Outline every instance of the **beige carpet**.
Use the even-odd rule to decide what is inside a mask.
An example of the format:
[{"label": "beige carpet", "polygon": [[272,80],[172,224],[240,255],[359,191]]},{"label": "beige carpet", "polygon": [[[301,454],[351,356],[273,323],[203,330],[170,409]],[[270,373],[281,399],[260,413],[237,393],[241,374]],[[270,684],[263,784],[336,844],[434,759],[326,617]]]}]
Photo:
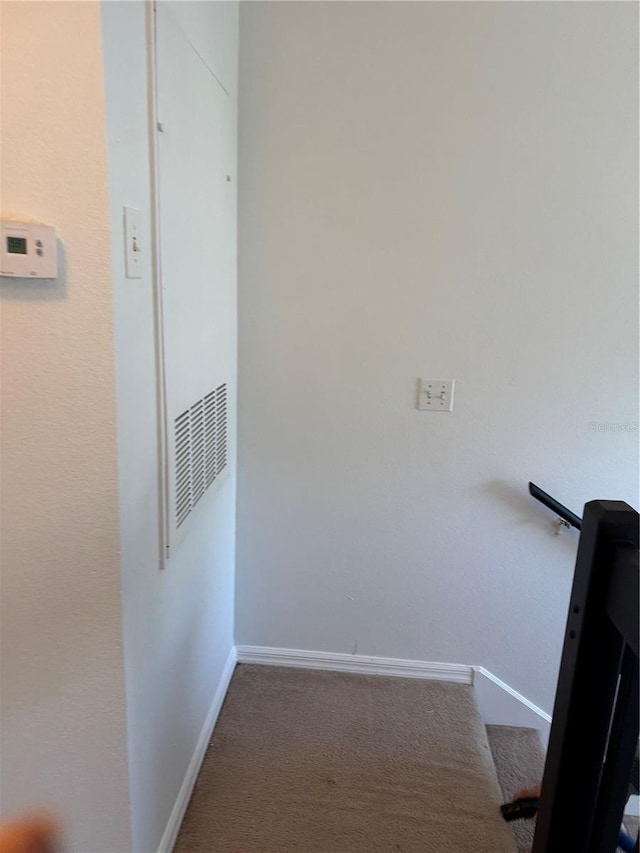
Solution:
[{"label": "beige carpet", "polygon": [[241,665],[236,670],[175,848],[175,853],[410,853],[514,853],[513,838],[498,809],[502,799],[486,735],[470,686],[418,680]]}]

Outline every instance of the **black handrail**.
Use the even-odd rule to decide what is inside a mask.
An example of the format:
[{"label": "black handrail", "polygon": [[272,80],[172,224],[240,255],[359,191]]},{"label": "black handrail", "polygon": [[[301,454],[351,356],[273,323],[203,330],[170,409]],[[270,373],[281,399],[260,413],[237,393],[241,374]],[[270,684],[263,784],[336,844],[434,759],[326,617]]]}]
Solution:
[{"label": "black handrail", "polygon": [[[616,850],[638,742],[640,707],[638,640],[640,634],[638,602],[640,577],[638,513],[622,501],[593,501],[585,503],[572,589],[568,605],[566,626],[532,853],[555,853],[569,849],[585,853],[612,853]],[[635,852],[640,847],[636,839]]]},{"label": "black handrail", "polygon": [[568,509],[533,483],[529,481],[529,492],[534,498],[550,509],[571,526],[580,531],[582,528],[582,519]]}]

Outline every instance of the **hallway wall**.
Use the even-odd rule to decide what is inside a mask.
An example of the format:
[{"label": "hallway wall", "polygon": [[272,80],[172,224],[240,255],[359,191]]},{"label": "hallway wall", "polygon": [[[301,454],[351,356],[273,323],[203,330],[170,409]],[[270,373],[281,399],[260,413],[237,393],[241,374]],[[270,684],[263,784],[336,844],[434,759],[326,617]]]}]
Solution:
[{"label": "hallway wall", "polygon": [[[162,470],[159,452],[158,383],[151,259],[151,172],[149,135],[146,3],[106,1],[102,5],[105,63],[117,383],[119,485],[121,497],[123,611],[128,710],[133,850],[137,853],[155,851],[170,838],[185,779],[218,690],[225,677],[233,642],[235,527],[235,357],[229,377],[229,473],[214,496],[214,485],[185,524],[183,541],[172,547],[171,556],[161,570],[159,480]],[[161,12],[176,38],[176,56],[197,53],[225,84],[234,117],[229,133],[235,147],[235,125],[237,61],[237,4],[202,2],[162,2]],[[126,279],[124,264],[123,206],[128,205],[141,211],[142,278]],[[236,341],[235,271],[224,283],[234,307],[227,333]],[[185,65],[175,64],[172,72],[188,98],[192,85]],[[192,299],[189,281],[164,278],[164,288],[178,288]],[[196,171],[210,166],[187,151],[183,154]],[[203,376],[215,376],[218,366],[201,364]],[[163,114],[167,135],[173,132],[173,116]],[[235,240],[235,209],[229,230]],[[171,244],[170,230],[162,236]]]},{"label": "hallway wall", "polygon": [[[240,380],[237,620],[236,640],[241,644],[482,665],[547,712],[551,712],[577,543],[575,532],[554,536],[553,516],[527,495],[531,479],[578,513],[591,498],[638,500],[638,12],[634,4],[243,2],[241,6],[240,169]],[[455,409],[449,414],[416,411],[416,378],[456,379]]]},{"label": "hallway wall", "polygon": [[130,850],[124,663],[122,640],[114,351],[100,8],[94,3],[0,3],[2,152],[0,177],[2,218],[42,222],[55,227],[59,243],[58,281],[0,280],[1,434],[1,531],[0,535],[1,629],[1,798],[3,815],[39,805],[49,805],[65,824],[67,851],[110,853]]}]

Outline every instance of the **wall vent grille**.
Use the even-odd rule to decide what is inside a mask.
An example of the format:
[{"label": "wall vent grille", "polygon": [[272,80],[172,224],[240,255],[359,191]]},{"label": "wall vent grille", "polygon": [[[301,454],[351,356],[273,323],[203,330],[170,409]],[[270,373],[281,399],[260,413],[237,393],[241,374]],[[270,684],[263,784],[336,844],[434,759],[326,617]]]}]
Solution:
[{"label": "wall vent grille", "polygon": [[227,384],[222,384],[177,417],[174,423],[175,449],[175,509],[176,527],[181,526],[207,490],[226,467],[228,458],[227,421],[228,414],[227,397]]}]

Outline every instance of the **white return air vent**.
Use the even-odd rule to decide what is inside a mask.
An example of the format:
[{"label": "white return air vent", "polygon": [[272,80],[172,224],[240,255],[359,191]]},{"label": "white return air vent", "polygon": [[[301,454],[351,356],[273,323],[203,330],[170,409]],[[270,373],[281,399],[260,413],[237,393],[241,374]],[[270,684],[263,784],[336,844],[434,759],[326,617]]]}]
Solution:
[{"label": "white return air vent", "polygon": [[207,490],[226,467],[228,446],[227,431],[227,384],[222,384],[177,417],[174,423],[175,457],[175,519],[176,527],[180,527]]}]

